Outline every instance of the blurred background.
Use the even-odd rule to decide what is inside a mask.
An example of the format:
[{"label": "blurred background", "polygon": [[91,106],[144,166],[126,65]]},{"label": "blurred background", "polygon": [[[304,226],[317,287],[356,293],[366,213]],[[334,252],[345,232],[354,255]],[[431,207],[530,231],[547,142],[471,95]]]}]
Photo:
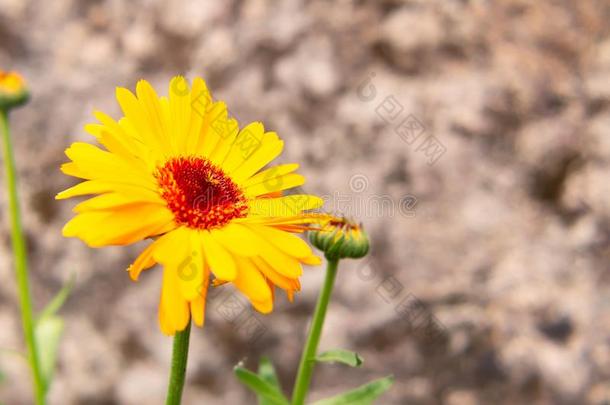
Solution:
[{"label": "blurred background", "polygon": [[[216,98],[224,100],[241,124],[259,119],[287,141],[281,161],[300,162],[308,181],[304,188],[327,199],[327,208],[362,221],[372,237],[372,254],[364,261],[343,262],[320,348],[344,347],[360,352],[366,361],[360,370],[328,365],[318,366],[311,399],[323,398],[384,375],[394,374],[397,382],[378,404],[610,404],[610,178],[610,1],[598,0],[493,1],[477,0],[319,0],[137,1],[68,0],[44,1],[0,0],[0,68],[20,70],[30,83],[33,99],[12,115],[25,224],[28,235],[34,297],[39,309],[76,273],[76,285],[63,311],[67,326],[59,354],[59,368],[50,393],[51,405],[161,404],[165,394],[172,341],[160,333],[156,317],[161,271],[147,272],[136,285],[124,271],[142,247],[89,249],[80,241],[63,239],[59,233],[74,203],[56,202],[53,195],[75,182],[59,172],[64,150],[74,140],[93,140],[82,130],[95,108],[119,117],[114,91],[117,85],[133,89],[140,77],[151,81],[162,93],[173,74],[205,77]],[[324,273],[323,268],[307,268],[303,280],[303,290],[292,305],[279,295],[273,315],[256,315],[228,286],[213,293],[204,330],[194,330],[184,404],[252,404],[256,400],[232,377],[232,367],[241,360],[251,368],[266,354],[277,364],[284,388],[292,385],[306,329]],[[5,378],[0,385],[0,401],[8,405],[31,404],[29,376],[25,364],[9,351],[22,348],[5,197],[0,198],[0,369]]]}]

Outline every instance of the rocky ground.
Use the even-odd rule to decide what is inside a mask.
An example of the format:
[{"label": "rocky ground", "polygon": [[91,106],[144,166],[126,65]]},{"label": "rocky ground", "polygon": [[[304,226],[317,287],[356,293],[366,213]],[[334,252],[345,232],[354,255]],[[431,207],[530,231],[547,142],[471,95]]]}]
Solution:
[{"label": "rocky ground", "polygon": [[[300,161],[309,181],[305,188],[326,197],[329,207],[362,220],[373,237],[373,254],[364,262],[344,263],[321,345],[355,349],[365,357],[364,368],[319,367],[312,398],[321,398],[385,374],[394,373],[397,383],[379,404],[610,404],[610,203],[610,25],[610,2],[604,0],[506,1],[465,0],[255,1],[44,1],[0,0],[0,66],[21,70],[31,84],[33,101],[13,116],[36,303],[43,305],[73,273],[77,275],[76,287],[65,308],[66,332],[60,351],[59,369],[50,393],[51,405],[162,404],[172,341],[160,334],[155,320],[161,272],[151,271],[136,285],[123,272],[139,248],[90,250],[78,241],[61,239],[60,228],[70,215],[70,203],[54,201],[55,193],[73,183],[57,170],[69,142],[89,139],[82,129],[95,107],[118,116],[114,86],[134,87],[140,77],[163,87],[173,74],[202,75],[241,123],[259,119],[287,140],[283,161]],[[231,376],[231,367],[241,360],[252,366],[263,353],[277,363],[285,387],[292,383],[306,326],[323,274],[322,269],[311,268],[303,279],[303,291],[291,305],[282,296],[273,315],[259,317],[246,308],[239,318],[222,310],[233,293],[222,289],[213,299],[206,328],[194,332],[185,404],[249,404],[255,401]],[[21,342],[6,216],[0,215],[0,348],[19,349]],[[8,405],[30,404],[28,371],[16,356],[0,355],[0,368],[7,376],[0,388],[0,400]]]}]

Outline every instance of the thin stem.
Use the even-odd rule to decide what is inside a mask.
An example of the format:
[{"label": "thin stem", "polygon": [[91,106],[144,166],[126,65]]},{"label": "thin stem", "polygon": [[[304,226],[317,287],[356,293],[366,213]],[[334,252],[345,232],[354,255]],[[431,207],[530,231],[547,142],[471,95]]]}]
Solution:
[{"label": "thin stem", "polygon": [[307,395],[315,364],[315,359],[328,306],[332,292],[337,272],[338,264],[338,260],[328,260],[326,276],[322,290],[318,299],[308,338],[305,345],[300,362],[292,400],[292,405],[303,405]]},{"label": "thin stem", "polygon": [[45,388],[42,376],[34,334],[34,327],[31,296],[28,278],[27,254],[20,213],[15,165],[8,121],[8,113],[0,109],[0,132],[2,133],[7,190],[11,220],[11,233],[14,259],[23,328],[28,354],[28,359],[33,378],[35,401],[37,405],[43,405],[45,401]]},{"label": "thin stem", "polygon": [[180,405],[185,379],[186,369],[188,358],[191,325],[190,321],[186,328],[182,332],[177,332],[174,338],[172,360],[171,371],[166,403],[166,405]]}]

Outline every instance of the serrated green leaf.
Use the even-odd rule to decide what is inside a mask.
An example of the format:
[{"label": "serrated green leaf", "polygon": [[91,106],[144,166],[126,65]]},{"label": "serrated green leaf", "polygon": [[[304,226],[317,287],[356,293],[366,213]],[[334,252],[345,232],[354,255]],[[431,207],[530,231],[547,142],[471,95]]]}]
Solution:
[{"label": "serrated green leaf", "polygon": [[60,317],[51,315],[39,319],[35,326],[35,338],[37,345],[39,359],[42,377],[44,382],[45,390],[48,389],[53,377],[59,344],[64,327],[64,322]]},{"label": "serrated green leaf", "polygon": [[363,364],[363,360],[357,353],[346,350],[340,349],[333,350],[327,351],[317,356],[315,360],[319,362],[341,363],[353,367],[359,367]]},{"label": "serrated green leaf", "polygon": [[[260,361],[258,371],[258,376],[264,381],[277,388],[281,393],[281,386],[274,367],[270,360],[266,357],[262,357]],[[258,399],[259,405],[273,405],[273,403],[258,394]]]},{"label": "serrated green leaf", "polygon": [[256,374],[239,366],[234,369],[235,374],[240,381],[241,382],[257,394],[257,396],[261,397],[271,405],[290,405],[289,402],[279,389]]},{"label": "serrated green leaf", "polygon": [[64,304],[73,288],[75,281],[75,277],[73,274],[68,281],[43,310],[37,318],[40,319],[51,316],[55,315]]},{"label": "serrated green leaf", "polygon": [[328,399],[321,400],[314,403],[311,405],[372,405],[374,400],[377,398],[390,388],[393,383],[394,379],[391,375],[384,378],[373,381],[358,388]]}]

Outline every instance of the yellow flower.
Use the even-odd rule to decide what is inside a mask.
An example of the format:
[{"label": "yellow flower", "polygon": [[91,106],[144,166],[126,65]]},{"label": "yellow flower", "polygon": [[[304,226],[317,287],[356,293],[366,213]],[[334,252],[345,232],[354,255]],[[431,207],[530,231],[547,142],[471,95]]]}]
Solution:
[{"label": "yellow flower", "polygon": [[309,235],[309,239],[313,245],[325,253],[328,260],[335,260],[345,258],[362,258],[369,252],[369,241],[367,233],[363,229],[362,224],[358,224],[345,218],[333,218],[323,224],[320,229],[311,231]]},{"label": "yellow flower", "polygon": [[118,88],[116,95],[124,115],[118,122],[101,112],[94,112],[99,124],[89,124],[85,128],[106,150],[86,143],[76,142],[65,153],[72,161],[61,166],[63,173],[86,180],[58,194],[57,199],[93,194],[98,195],[77,205],[74,210],[77,215],[63,227],[63,236],[79,238],[92,247],[127,245],[156,236],[128,269],[132,279],[137,280],[141,272],[158,263],[163,266],[163,281],[159,311],[160,329],[169,336],[184,329],[191,318],[195,324],[203,327],[207,288],[213,273],[216,285],[231,281],[262,314],[272,311],[275,286],[285,289],[290,299],[300,287],[301,264],[320,264],[307,243],[295,235],[325,217],[308,211],[322,206],[322,199],[309,195],[282,196],[282,191],[304,184],[304,177],[295,173],[298,164],[285,164],[264,168],[282,152],[284,142],[273,132],[266,132],[262,124],[257,121],[239,129],[237,121],[229,117],[224,102],[213,101],[204,81],[197,77],[191,87],[183,77],[175,77],[169,84],[169,97],[159,97],[147,81],[139,81],[135,95],[125,88]]},{"label": "yellow flower", "polygon": [[26,102],[29,96],[25,81],[22,76],[15,72],[7,72],[0,70],[0,109],[6,109],[18,106]]}]

